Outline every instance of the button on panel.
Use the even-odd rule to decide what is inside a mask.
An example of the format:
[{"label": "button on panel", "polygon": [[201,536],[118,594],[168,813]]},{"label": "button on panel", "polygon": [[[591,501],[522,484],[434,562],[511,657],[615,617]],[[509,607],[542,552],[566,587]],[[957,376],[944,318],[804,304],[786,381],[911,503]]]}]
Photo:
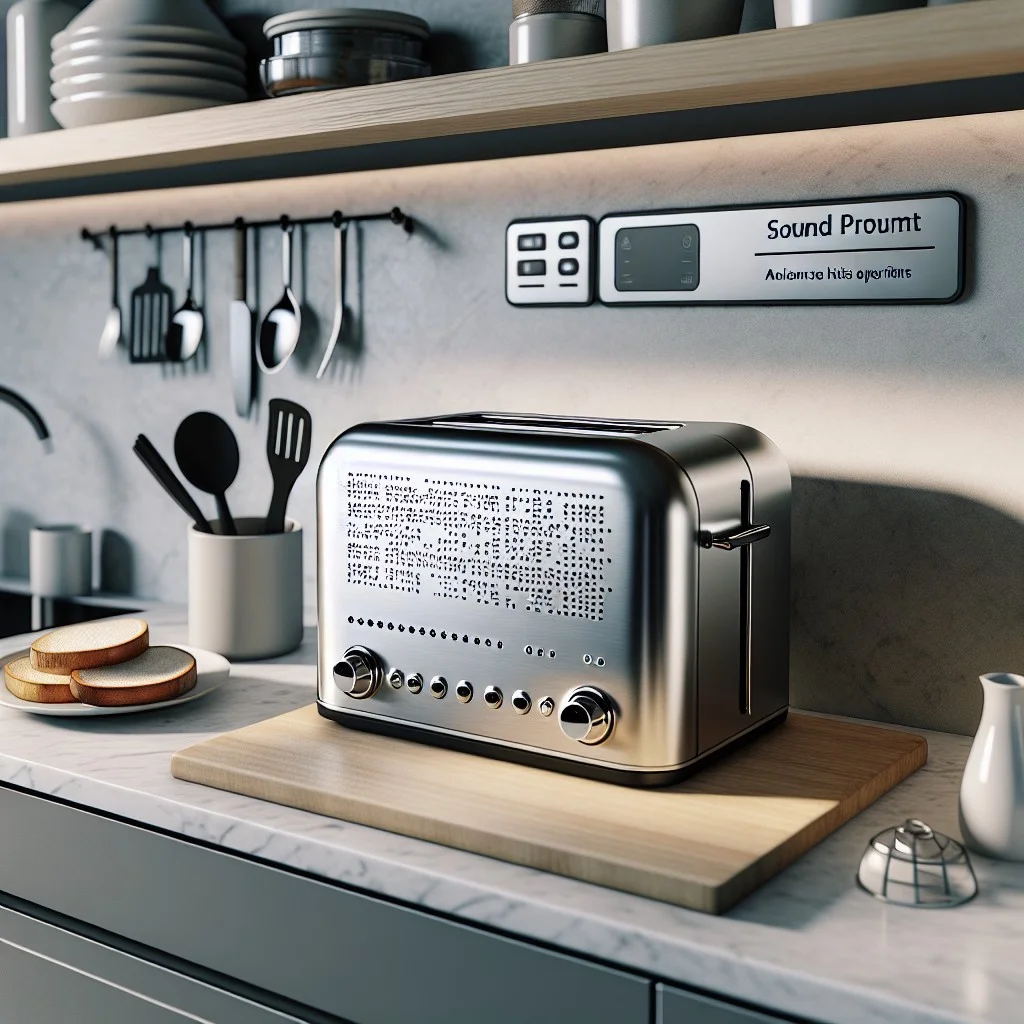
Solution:
[{"label": "button on panel", "polygon": [[526,276],[530,277],[539,276],[545,276],[547,272],[547,262],[544,260],[523,260],[518,262],[518,272],[520,276]]},{"label": "button on panel", "polygon": [[521,690],[517,690],[513,695],[512,700],[512,705],[516,713],[520,715],[526,715],[531,709],[532,705],[532,701],[529,694],[525,691]]},{"label": "button on panel", "polygon": [[[594,270],[596,263],[594,252],[596,232],[593,222],[588,218],[579,218],[513,222],[507,229],[506,252],[506,295],[509,302],[516,306],[571,305],[588,305],[594,300]],[[553,259],[522,259],[523,253],[550,253],[557,257],[559,252],[573,254]]]}]

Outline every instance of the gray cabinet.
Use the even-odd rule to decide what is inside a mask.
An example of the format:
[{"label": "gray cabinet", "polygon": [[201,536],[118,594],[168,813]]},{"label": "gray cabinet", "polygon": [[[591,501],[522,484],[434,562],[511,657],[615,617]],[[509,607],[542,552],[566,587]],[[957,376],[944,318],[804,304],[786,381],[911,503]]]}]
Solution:
[{"label": "gray cabinet", "polygon": [[201,1021],[217,1024],[300,1024],[299,1018],[267,1009],[247,1000],[10,909],[0,907],[0,1016],[5,1024],[37,1024],[66,1021],[82,1024],[178,1024]]},{"label": "gray cabinet", "polygon": [[[282,870],[0,785],[0,891],[229,979],[300,1005],[359,1024],[443,1021],[447,1024],[560,1024],[581,1019],[591,1024],[649,1024],[652,983],[647,979]],[[100,990],[56,972],[69,992],[77,985],[101,1000]],[[198,1019],[235,1024],[226,1013]],[[133,1019],[164,1023],[162,1018],[148,1012]],[[42,1012],[34,1020],[59,1019]],[[120,1021],[113,1009],[104,1020]]]},{"label": "gray cabinet", "polygon": [[664,984],[658,984],[656,990],[656,1024],[784,1024],[783,1019],[760,1012],[748,1010]]}]

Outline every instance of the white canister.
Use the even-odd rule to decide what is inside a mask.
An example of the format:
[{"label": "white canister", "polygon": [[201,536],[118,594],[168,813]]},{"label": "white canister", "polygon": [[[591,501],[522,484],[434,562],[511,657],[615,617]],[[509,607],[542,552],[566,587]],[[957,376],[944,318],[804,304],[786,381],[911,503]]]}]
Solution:
[{"label": "white canister", "polygon": [[607,0],[608,49],[613,51],[738,33],[741,25],[745,0]]},{"label": "white canister", "polygon": [[514,17],[509,30],[509,64],[513,65],[599,53],[608,50],[606,24],[604,19],[603,0],[514,0],[513,9]]},{"label": "white canister", "polygon": [[209,534],[190,528],[188,540],[188,643],[235,660],[260,660],[284,655],[296,649],[303,640],[303,534],[298,522],[287,520],[284,534],[264,534],[265,518],[236,518],[237,536],[222,535],[217,520],[210,524],[216,532]]},{"label": "white canister", "polygon": [[50,73],[52,62],[51,40],[54,35],[64,30],[73,18],[81,11],[83,4],[65,0],[19,0],[9,8],[6,20],[7,42],[7,132],[12,137],[60,129],[59,125],[52,115],[50,109],[52,102]]},{"label": "white canister", "polygon": [[831,20],[884,13],[905,9],[924,7],[928,0],[774,0],[777,28],[784,28],[802,26]]},{"label": "white canister", "polygon": [[29,539],[29,557],[30,591],[33,596],[45,598],[68,598],[89,594],[92,590],[92,532],[76,524],[33,527]]},{"label": "white canister", "polygon": [[965,845],[984,856],[1024,862],[1024,677],[1008,673],[994,673],[980,677],[984,695],[983,713],[962,779],[959,803],[960,825]]}]

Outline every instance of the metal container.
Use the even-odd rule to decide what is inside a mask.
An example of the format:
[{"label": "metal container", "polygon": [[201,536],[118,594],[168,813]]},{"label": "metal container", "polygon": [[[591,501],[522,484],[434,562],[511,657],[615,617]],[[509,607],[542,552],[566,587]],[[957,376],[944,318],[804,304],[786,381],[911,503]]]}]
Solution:
[{"label": "metal container", "polygon": [[7,83],[7,135],[15,137],[60,129],[60,125],[49,110],[53,99],[50,93],[51,37],[65,28],[80,12],[85,3],[76,0],[18,0],[7,10],[6,21]]},{"label": "metal container", "polygon": [[788,708],[790,477],[784,457],[762,433],[738,424],[636,422],[470,413],[459,417],[359,425],[337,439],[323,458],[318,483],[319,708],[323,715],[348,725],[632,785],[666,784],[694,770],[704,759],[784,718]]},{"label": "metal container", "polygon": [[774,0],[777,27],[782,28],[801,26],[831,20],[857,16],[870,15],[926,6],[928,0]]},{"label": "metal container", "polygon": [[514,0],[513,9],[514,19],[509,30],[510,65],[579,56],[606,51],[608,46],[603,0]]},{"label": "metal container", "polygon": [[407,58],[382,56],[364,57],[357,56],[339,57],[324,55],[270,57],[262,61],[260,68],[261,81],[268,96],[275,97],[298,93],[360,86],[427,77],[431,74],[431,68],[426,62]]},{"label": "metal container", "polygon": [[33,596],[45,598],[66,598],[89,594],[92,590],[92,533],[84,527],[76,525],[35,526],[30,530],[29,545],[30,591]]},{"label": "metal container", "polygon": [[608,49],[613,51],[739,33],[745,0],[607,0]]},{"label": "metal container", "polygon": [[431,34],[427,22],[414,16],[391,11],[350,8],[346,9],[296,11],[270,18],[264,25],[264,33],[273,46],[274,55],[261,62],[261,78],[268,96],[279,96],[293,93],[373,84],[429,76],[431,68],[425,57],[425,45]]},{"label": "metal container", "polygon": [[391,55],[423,60],[424,46],[430,34],[429,24],[421,18],[397,12],[359,8],[345,8],[336,10],[299,10],[276,16],[267,20],[263,28],[265,36],[274,45],[274,56],[287,56],[324,54],[338,56],[357,54]]}]

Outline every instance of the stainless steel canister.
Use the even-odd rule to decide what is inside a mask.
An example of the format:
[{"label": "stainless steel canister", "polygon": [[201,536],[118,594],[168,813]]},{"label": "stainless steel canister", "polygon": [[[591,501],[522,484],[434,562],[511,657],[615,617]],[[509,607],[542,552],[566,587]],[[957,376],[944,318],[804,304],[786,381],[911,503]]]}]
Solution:
[{"label": "stainless steel canister", "polygon": [[603,52],[608,49],[606,23],[604,17],[604,0],[513,0],[513,19],[509,32],[510,65]]},{"label": "stainless steel canister", "polygon": [[740,28],[745,0],[607,0],[607,22],[609,49],[613,51],[737,33]]}]

